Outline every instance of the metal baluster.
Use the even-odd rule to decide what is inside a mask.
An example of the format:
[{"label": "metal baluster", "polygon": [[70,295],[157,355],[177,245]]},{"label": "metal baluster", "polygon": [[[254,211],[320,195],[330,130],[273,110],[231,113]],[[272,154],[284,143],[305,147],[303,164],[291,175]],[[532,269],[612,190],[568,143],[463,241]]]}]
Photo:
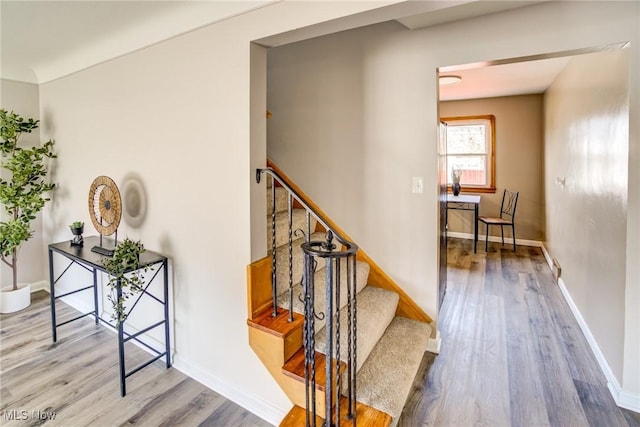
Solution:
[{"label": "metal baluster", "polygon": [[293,245],[292,232],[292,199],[291,194],[287,193],[288,207],[288,255],[289,290],[289,322],[293,322],[294,319],[293,314],[293,260],[292,251]]},{"label": "metal baluster", "polygon": [[[332,367],[333,351],[333,291],[332,286],[333,270],[332,259],[327,256],[326,261],[325,299],[326,303],[326,343],[325,392],[325,422],[327,427],[331,425],[332,409],[332,399],[333,371]],[[329,242],[330,235],[326,239]]]},{"label": "metal baluster", "polygon": [[336,317],[336,385],[335,391],[336,403],[336,426],[340,427],[340,405],[341,385],[340,362],[340,298],[341,276],[341,258],[337,257],[335,259],[336,266],[335,271],[335,277],[336,289],[335,293],[336,297],[335,307]]},{"label": "metal baluster", "polygon": [[276,202],[275,179],[272,178],[271,181],[272,185],[271,189],[272,205],[271,219],[272,225],[272,234],[271,238],[272,248],[272,290],[273,312],[272,314],[274,318],[278,315],[277,304],[277,273],[276,250]]},{"label": "metal baluster", "polygon": [[349,256],[347,259],[347,317],[348,349],[347,378],[347,392],[348,402],[347,419],[352,419],[353,415],[352,405],[353,401],[352,396],[352,379],[354,372],[352,364],[353,339],[352,330],[352,296],[351,287],[352,283],[351,270],[351,259]]},{"label": "metal baluster", "polygon": [[304,291],[304,314],[305,316],[303,332],[303,342],[305,358],[305,402],[306,406],[305,423],[305,427],[310,427],[309,407],[310,399],[310,391],[309,387],[310,381],[309,347],[309,324],[308,320],[311,310],[309,306],[310,297],[308,288],[310,264],[311,264],[310,255],[304,254],[304,261],[303,285]]},{"label": "metal baluster", "polygon": [[356,290],[357,292],[356,258],[354,254],[353,259],[352,277],[353,277],[352,283],[353,289],[352,288],[353,304],[353,364],[354,368],[352,381],[353,397],[353,403],[354,407],[353,414],[353,426],[357,425],[357,416],[356,405],[357,397],[356,378],[357,356],[357,299]]}]

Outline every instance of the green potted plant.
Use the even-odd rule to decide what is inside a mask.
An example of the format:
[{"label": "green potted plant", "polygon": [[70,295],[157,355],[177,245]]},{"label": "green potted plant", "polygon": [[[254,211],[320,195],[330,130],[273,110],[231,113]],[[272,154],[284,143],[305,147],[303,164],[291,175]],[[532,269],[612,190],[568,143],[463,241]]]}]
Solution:
[{"label": "green potted plant", "polygon": [[80,221],[73,221],[69,226],[71,231],[74,236],[71,242],[71,246],[83,246],[83,236],[82,236],[84,229],[84,222]]},{"label": "green potted plant", "polygon": [[39,126],[39,121],[31,118],[26,119],[13,112],[2,109],[0,113],[0,202],[3,206],[5,215],[0,222],[0,257],[3,263],[12,268],[12,286],[2,288],[0,295],[0,312],[7,313],[21,310],[30,304],[30,285],[18,285],[18,257],[21,246],[35,234],[31,226],[33,221],[49,199],[46,194],[54,188],[55,184],[47,182],[48,166],[46,160],[57,157],[53,151],[54,140],[50,140],[38,147],[25,148],[19,145],[19,138],[26,133],[30,133]]},{"label": "green potted plant", "polygon": [[[113,257],[103,259],[103,265],[110,276],[107,285],[110,289],[109,300],[112,304],[113,308],[112,318],[118,325],[126,320],[127,316],[125,302],[130,298],[143,290],[144,282],[144,274],[151,269],[145,266],[141,268],[140,259],[140,255],[145,252],[145,248],[141,242],[125,238],[125,240],[115,246]],[[121,294],[119,298],[117,294],[117,283],[120,282]]]}]

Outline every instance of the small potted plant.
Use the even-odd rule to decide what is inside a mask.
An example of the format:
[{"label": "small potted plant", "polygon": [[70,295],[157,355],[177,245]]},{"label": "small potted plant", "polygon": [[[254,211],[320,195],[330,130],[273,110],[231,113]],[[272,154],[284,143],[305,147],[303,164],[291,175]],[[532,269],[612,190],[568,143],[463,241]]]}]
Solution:
[{"label": "small potted plant", "polygon": [[84,222],[79,221],[75,221],[69,225],[71,231],[74,236],[74,237],[71,242],[72,247],[73,246],[82,246],[83,244],[83,236],[82,236],[84,229]]},{"label": "small potted plant", "polygon": [[[144,273],[150,270],[150,267],[141,267],[140,260],[140,255],[145,252],[143,244],[139,241],[134,241],[127,238],[115,247],[113,257],[103,259],[103,265],[110,276],[107,286],[111,289],[108,298],[112,303],[113,309],[112,318],[118,325],[126,320],[128,314],[126,311],[125,302],[130,298],[138,294],[143,290],[144,282]],[[121,293],[119,298],[117,292],[118,282],[120,283]]]},{"label": "small potted plant", "polygon": [[0,313],[9,313],[21,310],[30,305],[30,284],[18,285],[18,259],[19,251],[23,244],[33,236],[32,222],[50,199],[47,195],[56,185],[47,181],[48,169],[48,160],[57,157],[53,151],[54,141],[50,140],[40,146],[24,147],[18,143],[22,134],[29,133],[38,128],[40,120],[26,119],[13,112],[0,108],[0,203],[6,215],[0,222],[0,258],[12,271],[12,285],[2,289],[0,293]]},{"label": "small potted plant", "polygon": [[460,182],[462,171],[462,170],[460,166],[457,165],[452,167],[451,175],[452,181],[452,192],[454,196],[458,196],[460,194],[461,188]]}]

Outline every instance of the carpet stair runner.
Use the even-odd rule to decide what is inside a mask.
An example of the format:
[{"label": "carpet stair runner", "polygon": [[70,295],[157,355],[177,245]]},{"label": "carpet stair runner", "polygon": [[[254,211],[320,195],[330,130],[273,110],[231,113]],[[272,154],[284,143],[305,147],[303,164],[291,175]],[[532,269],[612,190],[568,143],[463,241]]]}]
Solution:
[{"label": "carpet stair runner", "polygon": [[[356,274],[357,278],[357,390],[358,414],[362,410],[365,414],[368,406],[391,416],[386,425],[396,426],[426,349],[431,332],[430,324],[395,315],[399,300],[398,293],[368,285],[369,264],[357,260]],[[278,307],[289,309],[288,193],[284,188],[276,186],[276,250]],[[294,237],[292,252],[293,264],[293,312],[304,314],[304,307],[300,297],[302,290],[303,253],[300,246],[304,241],[303,237]],[[325,268],[320,261],[315,274],[316,297],[315,304],[316,312],[325,312]],[[342,266],[340,330],[341,337],[347,337],[346,304],[346,266]],[[316,351],[324,352],[326,342],[324,320],[316,320]],[[293,230],[306,230],[306,210],[295,208],[293,212]],[[304,408],[296,407],[283,421],[281,425],[297,425],[296,416],[300,417],[304,425]],[[284,367],[284,371],[296,370],[291,366],[305,359],[301,348]],[[271,191],[268,191],[268,247],[271,247]],[[325,232],[312,233],[311,240],[325,240]],[[347,361],[347,346],[342,344],[340,360]],[[296,376],[304,383],[304,374],[284,372]],[[313,220],[311,231],[317,227]],[[365,416],[362,425],[367,425]]]}]

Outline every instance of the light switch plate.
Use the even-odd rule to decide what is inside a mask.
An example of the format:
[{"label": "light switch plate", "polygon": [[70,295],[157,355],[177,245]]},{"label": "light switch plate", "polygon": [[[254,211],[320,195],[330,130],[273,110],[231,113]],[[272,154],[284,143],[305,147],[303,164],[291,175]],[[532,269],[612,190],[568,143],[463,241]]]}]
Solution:
[{"label": "light switch plate", "polygon": [[413,177],[412,180],[412,192],[416,194],[422,194],[424,191],[424,186],[423,177]]}]

